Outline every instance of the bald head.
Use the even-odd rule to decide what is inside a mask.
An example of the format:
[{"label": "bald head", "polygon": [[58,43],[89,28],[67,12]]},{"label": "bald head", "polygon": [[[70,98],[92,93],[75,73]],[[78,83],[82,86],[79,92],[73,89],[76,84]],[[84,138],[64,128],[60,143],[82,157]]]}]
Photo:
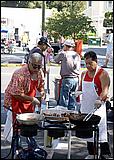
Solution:
[{"label": "bald head", "polygon": [[29,69],[32,73],[33,71],[36,72],[42,68],[42,55],[39,53],[33,53],[29,55],[28,64]]},{"label": "bald head", "polygon": [[33,61],[37,62],[42,61],[42,55],[39,53],[33,53],[31,54],[30,54],[29,58],[29,62]]}]

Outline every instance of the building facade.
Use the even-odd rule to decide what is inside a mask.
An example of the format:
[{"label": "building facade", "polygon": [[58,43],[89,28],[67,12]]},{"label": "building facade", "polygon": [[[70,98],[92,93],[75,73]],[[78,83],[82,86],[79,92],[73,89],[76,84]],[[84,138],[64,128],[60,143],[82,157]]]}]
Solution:
[{"label": "building facade", "polygon": [[110,12],[114,11],[113,10],[113,1],[85,1],[87,2],[86,5],[86,11],[85,9],[84,14],[92,19],[92,25],[95,26],[95,27],[97,30],[96,36],[99,37],[103,38],[103,37],[106,33],[106,29],[108,28],[104,27],[103,28],[103,24],[105,13],[109,11]]},{"label": "building facade", "polygon": [[[1,7],[1,29],[3,30],[7,30],[8,32],[6,37],[10,38],[14,38],[18,41],[22,39],[22,37],[26,35],[31,42],[32,43],[34,44],[36,42],[36,38],[39,36],[39,32],[41,35],[42,21],[42,9],[40,8],[33,9],[23,8],[15,8],[5,7]],[[47,19],[47,17],[51,16],[52,12],[50,9],[46,9],[45,12],[45,19]]]}]

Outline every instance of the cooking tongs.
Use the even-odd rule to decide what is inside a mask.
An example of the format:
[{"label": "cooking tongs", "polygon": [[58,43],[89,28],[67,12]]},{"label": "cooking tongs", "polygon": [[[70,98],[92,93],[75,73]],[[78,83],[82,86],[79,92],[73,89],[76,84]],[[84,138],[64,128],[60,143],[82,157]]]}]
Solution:
[{"label": "cooking tongs", "polygon": [[84,121],[88,121],[92,116],[97,109],[98,108],[94,108],[94,110],[93,110],[89,113],[87,114],[83,120]]},{"label": "cooking tongs", "polygon": [[104,102],[102,100],[100,105],[99,103],[99,100],[96,100],[96,102],[101,106],[97,107],[95,105],[94,109],[95,110],[93,110],[89,113],[87,114],[83,120],[84,121],[88,121],[92,116],[97,109],[99,109]]}]

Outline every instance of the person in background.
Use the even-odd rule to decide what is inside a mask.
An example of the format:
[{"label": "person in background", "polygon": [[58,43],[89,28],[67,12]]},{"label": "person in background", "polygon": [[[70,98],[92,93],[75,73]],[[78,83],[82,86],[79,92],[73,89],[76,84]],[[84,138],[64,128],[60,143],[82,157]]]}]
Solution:
[{"label": "person in background", "polygon": [[59,46],[61,50],[63,46],[65,40],[63,36],[61,36],[59,42]]},{"label": "person in background", "polygon": [[1,53],[5,54],[3,53],[5,53],[6,43],[6,38],[2,38],[1,41]]},{"label": "person in background", "polygon": [[29,38],[28,40],[28,36],[26,32],[24,32],[24,34],[22,36],[21,40],[23,48],[23,52],[24,51],[27,45]]},{"label": "person in background", "polygon": [[32,46],[31,42],[29,38],[26,48],[26,52],[27,50],[28,54],[33,47],[33,44]]},{"label": "person in background", "polygon": [[103,66],[101,67],[103,68],[107,68],[108,63],[110,59],[113,59],[113,30],[111,30],[113,29],[109,30],[109,34],[107,38],[107,42],[106,40],[107,43],[106,56],[105,62]]},{"label": "person in background", "polygon": [[48,47],[44,53],[45,55],[46,62],[48,65],[51,61],[52,58],[53,60],[53,55],[54,49],[52,47]]},{"label": "person in background", "polygon": [[[98,66],[97,61],[97,57],[95,52],[91,51],[84,53],[85,64],[86,63],[87,70],[82,72],[81,77],[80,86],[79,84],[78,90],[82,91],[82,92],[81,113],[85,113],[87,114],[93,110],[94,108],[98,108],[97,109],[94,114],[95,114],[101,117],[100,123],[98,124],[99,126],[99,140],[100,146],[101,160],[102,158],[104,159],[108,156],[109,158],[110,154],[110,151],[107,136],[107,124],[106,107],[106,103],[105,103],[108,98],[108,93],[110,84],[110,80],[109,75],[104,69]],[[93,138],[88,138],[87,141],[87,147],[89,154],[85,159],[94,159],[94,154],[96,154],[96,148],[94,147]]]},{"label": "person in background", "polygon": [[42,55],[43,59],[42,58],[42,62],[44,66],[44,75],[46,71],[46,67],[45,56],[44,52],[48,47],[52,47],[51,46],[48,41],[47,37],[42,36],[39,40],[37,46],[33,47],[30,51],[28,55],[27,53],[25,57],[26,63],[28,63],[28,58],[30,54],[37,53],[37,52]]},{"label": "person in background", "polygon": [[39,52],[42,56],[45,56],[43,52],[49,47],[51,47],[51,46],[48,41],[47,37],[43,37],[43,35],[39,40],[37,44],[37,46],[36,46],[31,49],[29,54],[31,54],[35,52]]},{"label": "person in background", "polygon": [[61,83],[60,96],[58,104],[61,106],[67,107],[67,109],[72,110],[76,109],[76,101],[75,94],[76,88],[78,85],[80,70],[80,64],[81,60],[79,54],[77,54],[74,50],[75,44],[73,40],[68,39],[64,41],[63,50],[60,51],[54,58],[54,59],[56,63],[60,63],[61,61],[61,68],[60,73],[62,82]]}]

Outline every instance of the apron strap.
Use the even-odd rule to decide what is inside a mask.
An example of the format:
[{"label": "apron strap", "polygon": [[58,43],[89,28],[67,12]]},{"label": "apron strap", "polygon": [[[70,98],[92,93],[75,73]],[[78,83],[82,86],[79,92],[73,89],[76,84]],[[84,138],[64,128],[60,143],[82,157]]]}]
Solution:
[{"label": "apron strap", "polygon": [[[100,67],[97,65],[97,67],[92,81],[94,81],[94,79]],[[85,76],[86,76],[87,70],[86,70],[83,76],[82,80],[84,80]]]},{"label": "apron strap", "polygon": [[93,80],[94,81],[96,75],[100,67],[99,68],[98,64],[94,75]]},{"label": "apron strap", "polygon": [[87,71],[87,69],[84,73],[83,78],[82,76],[82,80],[83,82],[86,75]]}]

